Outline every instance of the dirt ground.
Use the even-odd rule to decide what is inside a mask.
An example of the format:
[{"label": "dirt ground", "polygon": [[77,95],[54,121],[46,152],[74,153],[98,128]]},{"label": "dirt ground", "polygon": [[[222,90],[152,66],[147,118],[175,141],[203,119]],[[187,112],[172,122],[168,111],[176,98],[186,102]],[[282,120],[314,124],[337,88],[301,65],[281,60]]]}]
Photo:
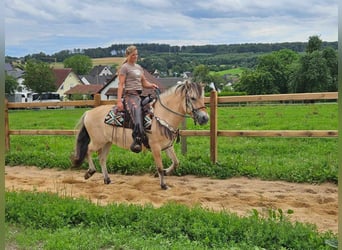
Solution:
[{"label": "dirt ground", "polygon": [[111,185],[104,185],[102,173],[95,173],[91,179],[87,180],[83,178],[85,171],[46,169],[39,169],[35,167],[27,167],[19,166],[11,167],[5,166],[5,185],[7,190],[47,191],[57,193],[62,196],[84,197],[98,204],[103,205],[115,202],[119,203],[124,202],[138,204],[152,204],[157,207],[171,201],[187,205],[199,204],[203,207],[216,211],[224,209],[242,216],[249,215],[252,209],[257,209],[261,214],[271,209],[281,209],[285,212],[290,209],[294,211],[290,216],[291,221],[295,221],[316,224],[320,231],[330,230],[337,233],[338,227],[338,189],[337,185],[329,183],[318,185],[288,183],[280,181],[262,181],[257,179],[239,178],[233,178],[225,180],[218,180],[207,178],[200,178],[193,176],[185,176],[181,177],[169,176],[166,180],[171,189],[165,191],[160,189],[159,178],[150,175],[136,176],[128,176],[113,174],[109,175],[112,181]]}]

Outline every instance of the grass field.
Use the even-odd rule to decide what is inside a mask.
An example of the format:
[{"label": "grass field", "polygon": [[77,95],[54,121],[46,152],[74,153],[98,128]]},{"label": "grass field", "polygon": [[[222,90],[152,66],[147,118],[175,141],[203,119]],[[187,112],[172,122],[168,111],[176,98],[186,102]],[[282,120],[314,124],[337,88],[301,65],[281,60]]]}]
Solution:
[{"label": "grass field", "polygon": [[[331,249],[324,241],[337,237],[330,232],[318,232],[314,226],[298,223],[289,223],[287,212],[280,210],[269,210],[268,216],[262,216],[256,211],[252,211],[250,216],[240,217],[225,211],[218,213],[197,207],[190,208],[175,204],[170,204],[157,208],[125,204],[115,204],[104,206],[98,206],[82,199],[63,198],[49,193],[28,192],[6,192],[6,249],[156,249],[282,249]],[[337,183],[338,164],[337,159],[337,138],[258,138],[220,137],[218,146],[219,152],[217,164],[211,164],[209,157],[209,137],[188,137],[188,154],[182,156],[179,143],[174,146],[180,161],[180,167],[175,174],[184,175],[209,176],[215,178],[229,178],[235,176],[255,177],[267,180],[283,180],[291,182],[302,182],[317,183],[330,181]],[[219,108],[219,129],[328,129],[337,130],[337,103],[328,104],[244,106]],[[33,165],[43,168],[57,168],[68,169],[71,164],[68,158],[73,150],[75,137],[69,136],[11,136],[11,150],[6,153],[6,165]],[[9,117],[11,129],[73,129],[78,120],[86,109],[61,109],[59,110],[10,110]],[[153,160],[150,153],[133,154],[113,146],[108,159],[108,168],[111,173],[133,174],[154,173]],[[187,124],[188,129],[208,129],[209,125],[202,127],[196,126],[188,119]],[[165,158],[163,163],[169,163]]]},{"label": "grass field", "polygon": [[[220,178],[228,178],[234,176],[245,176],[256,177],[268,180],[284,180],[292,182],[307,182],[311,183],[328,181],[337,182],[337,138],[302,138],[218,137],[218,164],[212,164],[210,160],[210,137],[205,137],[187,137],[188,151],[186,155],[182,155],[180,143],[174,146],[182,164],[176,173],[180,175],[190,174]],[[337,130],[337,103],[334,104],[292,105],[244,106],[236,107],[222,107],[218,109],[219,122],[218,129],[223,130],[303,130],[307,129],[326,130]],[[69,168],[71,163],[68,156],[73,152],[74,137],[62,136],[11,136],[11,150],[6,155],[6,165],[35,165],[41,167],[50,167]],[[9,115],[10,129],[73,129],[85,109],[60,109],[62,110],[16,111],[11,111]],[[120,155],[125,155],[123,150],[114,146],[108,160],[109,171],[115,173],[149,173],[155,171],[151,154],[147,153],[130,155],[126,157],[115,157],[114,151],[118,151]],[[209,129],[210,125],[196,126],[188,119],[187,124],[188,129]]]},{"label": "grass field", "polygon": [[239,75],[239,77],[242,73],[244,69],[239,67],[240,68],[236,68],[227,70],[218,71],[218,72],[211,71],[210,74],[216,74],[220,76],[223,76],[227,74],[234,75]]},{"label": "grass field", "polygon": [[[110,66],[115,64],[116,65],[121,65],[122,63],[125,59],[124,57],[108,57],[104,58],[92,58],[91,61],[92,59],[93,66],[102,65],[110,65]],[[62,62],[58,62],[56,63],[51,63],[51,66],[54,68],[64,68],[64,66]]]},{"label": "grass field", "polygon": [[92,58],[93,66],[100,65],[112,65],[114,64],[121,65],[125,59],[124,57],[108,57],[104,58]]}]

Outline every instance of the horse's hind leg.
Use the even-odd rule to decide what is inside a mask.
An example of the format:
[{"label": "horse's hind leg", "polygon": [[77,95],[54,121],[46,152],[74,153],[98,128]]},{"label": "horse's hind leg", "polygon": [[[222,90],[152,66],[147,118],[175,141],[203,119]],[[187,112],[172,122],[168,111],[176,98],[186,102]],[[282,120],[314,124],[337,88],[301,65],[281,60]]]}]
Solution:
[{"label": "horse's hind leg", "polygon": [[96,169],[92,159],[92,153],[88,152],[87,154],[87,158],[89,167],[87,171],[84,176],[85,179],[89,179],[96,171]]},{"label": "horse's hind leg", "polygon": [[106,184],[110,184],[111,182],[110,178],[109,177],[106,165],[107,157],[112,145],[111,143],[108,143],[104,145],[103,148],[98,151],[99,155],[99,161],[102,171],[104,178],[104,183]]},{"label": "horse's hind leg", "polygon": [[91,144],[88,144],[87,159],[89,167],[88,168],[87,172],[85,174],[84,178],[87,179],[88,179],[93,176],[96,171],[96,169],[94,163],[92,159],[92,155],[94,151],[95,152],[92,142],[89,143]]},{"label": "horse's hind leg", "polygon": [[175,153],[173,145],[172,147],[167,148],[165,151],[167,155],[172,161],[172,163],[169,168],[165,169],[164,172],[165,175],[170,175],[179,165],[179,161]]}]

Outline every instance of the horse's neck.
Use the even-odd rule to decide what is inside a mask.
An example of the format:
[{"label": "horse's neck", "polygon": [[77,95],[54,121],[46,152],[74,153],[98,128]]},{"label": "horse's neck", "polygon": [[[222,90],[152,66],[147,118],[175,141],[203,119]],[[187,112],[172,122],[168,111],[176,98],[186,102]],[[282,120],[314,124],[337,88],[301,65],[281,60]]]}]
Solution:
[{"label": "horse's neck", "polygon": [[[180,97],[178,96],[176,97],[172,95],[168,95],[170,96],[163,96],[156,104],[154,112],[155,116],[156,116],[165,121],[170,125],[174,127],[178,127],[181,122],[184,118],[185,112],[184,114],[183,105],[184,100]],[[168,108],[166,108],[162,106],[166,106]]]}]

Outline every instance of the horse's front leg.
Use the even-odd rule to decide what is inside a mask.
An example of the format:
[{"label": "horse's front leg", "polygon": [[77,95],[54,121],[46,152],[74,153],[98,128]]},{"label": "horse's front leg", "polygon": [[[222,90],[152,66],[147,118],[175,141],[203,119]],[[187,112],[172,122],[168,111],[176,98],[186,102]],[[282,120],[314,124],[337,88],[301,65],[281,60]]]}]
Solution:
[{"label": "horse's front leg", "polygon": [[151,149],[154,159],[158,173],[160,181],[160,185],[163,190],[167,190],[169,188],[165,182],[164,179],[165,172],[163,168],[161,153],[161,151],[159,148],[158,150],[154,149],[151,148]]},{"label": "horse's front leg", "polygon": [[167,155],[171,160],[172,162],[169,168],[165,169],[164,172],[165,175],[170,175],[179,165],[179,161],[175,153],[174,148],[173,146],[170,147],[165,150],[165,151]]},{"label": "horse's front leg", "polygon": [[110,177],[109,177],[106,165],[107,157],[112,145],[110,142],[103,146],[103,148],[98,151],[99,155],[99,161],[101,168],[104,179],[104,184],[110,184],[111,182]]}]

